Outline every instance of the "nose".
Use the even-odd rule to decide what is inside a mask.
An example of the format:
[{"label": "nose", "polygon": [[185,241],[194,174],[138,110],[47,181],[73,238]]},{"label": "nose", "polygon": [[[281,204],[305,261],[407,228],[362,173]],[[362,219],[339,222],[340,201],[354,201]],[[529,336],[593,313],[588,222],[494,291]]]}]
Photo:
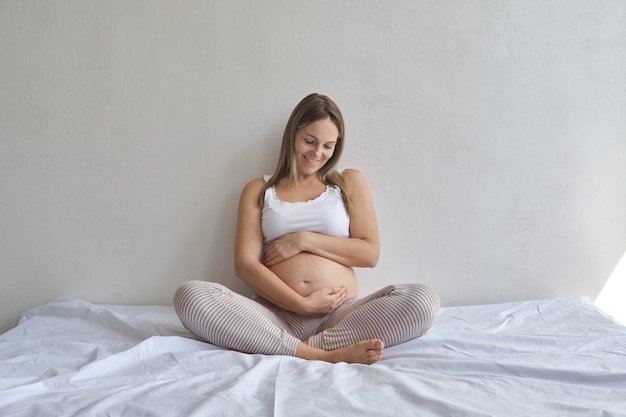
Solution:
[{"label": "nose", "polygon": [[317,156],[321,153],[322,149],[321,145],[315,145],[317,146],[313,146],[311,150],[314,155]]}]

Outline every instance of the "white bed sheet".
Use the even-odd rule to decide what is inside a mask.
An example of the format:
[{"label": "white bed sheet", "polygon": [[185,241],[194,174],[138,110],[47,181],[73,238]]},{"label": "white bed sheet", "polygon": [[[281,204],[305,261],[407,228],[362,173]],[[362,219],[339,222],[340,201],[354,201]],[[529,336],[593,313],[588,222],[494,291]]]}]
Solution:
[{"label": "white bed sheet", "polygon": [[574,298],[449,308],[443,308],[434,326],[424,337],[387,349],[382,362],[373,366],[324,363],[277,356],[251,355],[228,351],[194,339],[180,323],[171,307],[94,305],[77,299],[62,298],[24,313],[16,327],[0,336],[0,416],[21,416],[393,416],[626,416],[626,330],[584,299]]}]

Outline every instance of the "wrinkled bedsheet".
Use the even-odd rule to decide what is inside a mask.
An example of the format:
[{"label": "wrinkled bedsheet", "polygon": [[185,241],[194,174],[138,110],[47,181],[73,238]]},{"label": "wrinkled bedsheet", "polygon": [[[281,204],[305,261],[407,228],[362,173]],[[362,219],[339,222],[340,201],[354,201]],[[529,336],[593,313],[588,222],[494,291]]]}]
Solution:
[{"label": "wrinkled bedsheet", "polygon": [[582,298],[541,300],[502,304],[442,308],[434,327],[423,337],[386,350],[382,363],[369,366],[306,361],[291,357],[254,355],[225,350],[197,340],[182,327],[172,307],[94,305],[78,299],[60,298],[24,313],[16,327],[0,336],[0,416],[335,416],[626,416],[626,329]]}]

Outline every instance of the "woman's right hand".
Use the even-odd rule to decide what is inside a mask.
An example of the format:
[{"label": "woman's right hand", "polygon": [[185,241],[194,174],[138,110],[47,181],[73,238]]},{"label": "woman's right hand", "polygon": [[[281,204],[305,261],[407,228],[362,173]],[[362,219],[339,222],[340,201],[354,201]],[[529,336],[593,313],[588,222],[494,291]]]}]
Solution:
[{"label": "woman's right hand", "polygon": [[305,297],[303,297],[304,301],[303,305],[304,315],[317,316],[328,314],[345,302],[348,296],[348,289],[345,287],[336,287],[332,288],[324,288],[314,291]]}]

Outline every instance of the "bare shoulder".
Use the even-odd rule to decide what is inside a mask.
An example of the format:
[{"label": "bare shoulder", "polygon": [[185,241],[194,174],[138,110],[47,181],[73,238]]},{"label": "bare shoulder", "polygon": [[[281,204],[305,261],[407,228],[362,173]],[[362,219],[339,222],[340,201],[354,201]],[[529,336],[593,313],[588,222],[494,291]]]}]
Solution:
[{"label": "bare shoulder", "polygon": [[367,180],[365,176],[360,170],[356,169],[346,169],[342,172],[342,176],[345,182],[349,189],[353,190],[357,190],[365,188],[367,190],[368,186]]},{"label": "bare shoulder", "polygon": [[259,195],[264,185],[264,181],[262,177],[251,181],[246,184],[243,189],[241,193],[240,200],[243,204],[244,202],[255,203],[258,199]]},{"label": "bare shoulder", "polygon": [[244,187],[242,193],[242,194],[259,193],[264,185],[264,181],[263,178],[258,178],[248,182]]}]

